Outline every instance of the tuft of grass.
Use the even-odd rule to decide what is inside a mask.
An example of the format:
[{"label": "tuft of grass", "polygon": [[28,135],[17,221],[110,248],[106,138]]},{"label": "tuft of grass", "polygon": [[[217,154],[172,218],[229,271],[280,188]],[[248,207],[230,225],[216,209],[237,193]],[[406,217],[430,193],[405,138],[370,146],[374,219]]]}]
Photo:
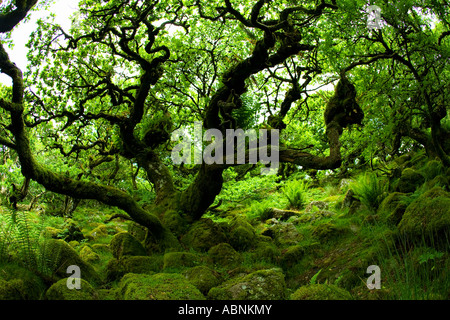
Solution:
[{"label": "tuft of grass", "polygon": [[304,209],[307,200],[306,195],[309,185],[308,183],[301,180],[291,180],[293,181],[288,181],[282,189],[282,192],[289,202],[290,207],[297,209]]},{"label": "tuft of grass", "polygon": [[367,172],[363,175],[359,176],[355,182],[350,185],[355,194],[355,198],[361,201],[370,211],[375,212],[387,194],[388,187],[388,183],[380,178],[374,173]]}]

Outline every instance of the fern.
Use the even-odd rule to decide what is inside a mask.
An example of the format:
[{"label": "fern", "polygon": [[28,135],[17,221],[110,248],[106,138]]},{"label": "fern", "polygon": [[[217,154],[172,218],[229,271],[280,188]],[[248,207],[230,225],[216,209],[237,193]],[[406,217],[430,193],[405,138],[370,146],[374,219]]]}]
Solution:
[{"label": "fern", "polygon": [[0,231],[0,261],[6,261],[11,257],[26,268],[34,272],[41,274],[49,274],[49,269],[45,260],[45,241],[41,241],[40,236],[40,230],[42,230],[44,221],[42,219],[40,225],[31,225],[29,220],[25,213],[11,209],[8,214],[1,216],[5,220],[4,225]]},{"label": "fern", "polygon": [[294,208],[300,209],[304,208],[304,207],[306,203],[306,199],[305,195],[308,188],[308,184],[303,182],[302,180],[293,180],[289,182],[282,188],[282,191],[285,196],[289,202],[290,206]]},{"label": "fern", "polygon": [[387,183],[379,178],[377,176],[375,173],[366,173],[358,178],[356,182],[351,185],[351,187],[355,193],[355,197],[362,202],[369,210],[376,211],[386,195],[387,187]]}]

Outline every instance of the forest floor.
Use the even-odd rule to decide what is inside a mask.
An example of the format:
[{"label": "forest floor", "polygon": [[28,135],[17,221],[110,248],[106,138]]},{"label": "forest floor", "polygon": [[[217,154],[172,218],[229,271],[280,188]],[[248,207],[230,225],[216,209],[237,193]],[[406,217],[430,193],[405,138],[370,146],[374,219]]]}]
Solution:
[{"label": "forest floor", "polygon": [[[239,181],[228,179],[218,200],[222,201],[220,206],[207,212],[202,219],[191,226],[177,239],[168,239],[164,246],[150,239],[144,230],[132,222],[118,218],[105,223],[117,210],[90,203],[82,203],[70,218],[45,214],[45,206],[39,206],[31,211],[13,211],[6,206],[0,207],[0,299],[56,299],[119,300],[158,299],[181,300],[193,299],[228,300],[351,299],[374,299],[393,300],[416,299],[450,300],[450,205],[448,172],[435,161],[409,161],[396,164],[401,174],[390,180],[365,172],[343,179],[328,177],[303,183],[306,178],[295,174],[284,182],[275,177],[255,177]],[[178,225],[170,224],[175,231]]]}]

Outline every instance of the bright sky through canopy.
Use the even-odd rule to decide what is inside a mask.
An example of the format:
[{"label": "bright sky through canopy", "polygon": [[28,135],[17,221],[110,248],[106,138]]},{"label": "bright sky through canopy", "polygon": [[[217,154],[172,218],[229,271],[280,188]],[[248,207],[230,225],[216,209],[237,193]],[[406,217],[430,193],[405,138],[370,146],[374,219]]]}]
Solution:
[{"label": "bright sky through canopy", "polygon": [[[69,18],[77,9],[78,7],[79,0],[55,0],[48,10],[43,10],[35,12],[32,12],[28,22],[23,22],[16,27],[12,32],[12,37],[14,44],[14,48],[12,49],[6,47],[5,49],[9,55],[10,59],[24,72],[26,69],[28,62],[26,58],[27,52],[26,44],[29,40],[30,34],[36,29],[36,20],[43,18],[48,17],[50,13],[54,13],[56,15],[55,19],[55,23],[61,25],[64,30],[69,30],[71,22]],[[0,83],[11,85],[11,79],[7,76],[3,74],[0,74]]]}]

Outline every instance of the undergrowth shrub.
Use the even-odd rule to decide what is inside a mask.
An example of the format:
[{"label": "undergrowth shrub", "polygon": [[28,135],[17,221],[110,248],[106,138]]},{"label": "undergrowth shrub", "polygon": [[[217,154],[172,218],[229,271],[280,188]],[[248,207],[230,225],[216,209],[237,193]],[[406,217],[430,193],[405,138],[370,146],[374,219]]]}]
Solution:
[{"label": "undergrowth shrub", "polygon": [[361,175],[357,178],[355,182],[351,184],[351,188],[354,193],[354,197],[361,201],[361,203],[367,207],[367,208],[375,213],[381,203],[387,195],[388,185],[387,181],[378,177],[375,173],[368,172],[363,175]]},{"label": "undergrowth shrub", "polygon": [[304,209],[307,200],[306,195],[309,185],[308,183],[301,180],[292,180],[287,182],[282,189],[282,192],[289,202],[290,207],[297,209]]},{"label": "undergrowth shrub", "polygon": [[42,219],[40,224],[33,224],[24,212],[13,210],[9,210],[0,216],[0,261],[5,262],[12,260],[22,265],[29,270],[44,275],[50,274],[46,265],[45,256],[45,242],[41,235],[41,231],[44,227]]}]

